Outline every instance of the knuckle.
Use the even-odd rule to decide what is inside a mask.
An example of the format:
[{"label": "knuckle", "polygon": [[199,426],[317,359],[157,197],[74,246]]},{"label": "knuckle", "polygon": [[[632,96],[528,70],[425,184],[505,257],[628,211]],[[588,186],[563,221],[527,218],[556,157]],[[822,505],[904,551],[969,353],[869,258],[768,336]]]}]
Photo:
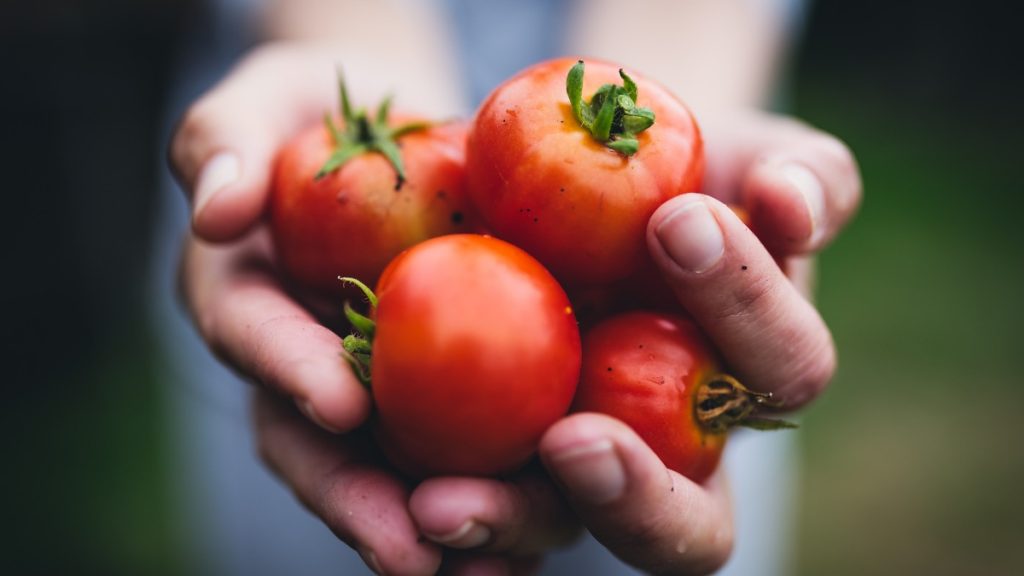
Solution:
[{"label": "knuckle", "polygon": [[859,203],[862,192],[862,183],[859,168],[854,155],[848,145],[838,138],[830,134],[818,133],[810,143],[823,158],[828,170],[835,174],[839,189],[833,191],[833,199],[841,213],[851,213]]},{"label": "knuckle", "polygon": [[799,356],[797,361],[793,362],[791,371],[785,377],[785,381],[779,390],[780,399],[788,406],[796,406],[805,404],[820,393],[834,377],[837,367],[837,360],[835,347],[830,337],[826,336],[813,345],[806,348],[808,352]]},{"label": "knuckle", "polygon": [[244,65],[253,66],[285,67],[295,63],[300,58],[303,56],[303,48],[293,43],[286,41],[279,40],[264,43],[250,51],[245,58]]},{"label": "knuckle", "polygon": [[216,114],[212,111],[209,99],[205,97],[191,105],[181,118],[175,131],[169,151],[171,167],[184,185],[190,186],[198,171],[200,162],[206,148],[215,133]]},{"label": "knuckle", "polygon": [[178,139],[184,148],[194,147],[198,143],[207,140],[213,131],[217,116],[211,104],[211,100],[207,97],[196,102],[184,114],[179,130]]},{"label": "knuckle", "polygon": [[280,460],[286,448],[284,439],[286,431],[284,423],[277,417],[270,413],[271,409],[261,404],[272,400],[264,399],[257,399],[252,416],[252,422],[254,441],[254,448],[257,456],[275,475],[283,477],[284,473]]},{"label": "knuckle", "polygon": [[712,574],[716,572],[724,566],[730,557],[734,546],[734,532],[730,529],[723,529],[713,535],[710,543],[702,559],[694,565],[690,573],[695,574]]},{"label": "knuckle", "polygon": [[378,475],[359,465],[339,465],[318,476],[312,489],[295,495],[305,506],[320,517],[336,536],[347,542],[353,542],[353,524],[365,520],[359,512],[361,504],[373,500],[375,491],[379,489],[382,480]]},{"label": "knuckle", "polygon": [[856,163],[853,154],[847,144],[834,135],[818,132],[812,138],[809,144],[817,149],[835,166],[844,170],[854,170]]},{"label": "knuckle", "polygon": [[276,460],[277,450],[276,434],[274,429],[275,424],[265,421],[256,421],[254,428],[255,432],[255,440],[254,441],[256,453],[260,460],[272,470],[276,473],[280,473]]},{"label": "knuckle", "polygon": [[613,532],[606,536],[605,540],[609,548],[628,554],[642,553],[656,548],[658,543],[664,539],[667,533],[668,520],[663,514],[655,513],[636,516]]},{"label": "knuckle", "polygon": [[296,314],[283,314],[265,319],[252,327],[247,346],[249,372],[263,384],[278,388],[275,375],[280,372],[281,364],[287,361],[281,355],[280,351],[288,348],[282,344],[294,338],[296,328],[304,323],[302,317]]},{"label": "knuckle", "polygon": [[735,287],[726,302],[716,316],[717,320],[724,320],[743,319],[751,317],[762,317],[775,307],[775,296],[778,286],[768,275],[756,275],[750,280]]},{"label": "knuckle", "polygon": [[207,344],[214,355],[222,361],[229,361],[229,352],[230,347],[228,343],[230,336],[226,334],[222,319],[223,312],[230,303],[226,295],[222,292],[216,292],[204,300],[193,298],[190,307],[192,313],[193,321],[200,336]]}]

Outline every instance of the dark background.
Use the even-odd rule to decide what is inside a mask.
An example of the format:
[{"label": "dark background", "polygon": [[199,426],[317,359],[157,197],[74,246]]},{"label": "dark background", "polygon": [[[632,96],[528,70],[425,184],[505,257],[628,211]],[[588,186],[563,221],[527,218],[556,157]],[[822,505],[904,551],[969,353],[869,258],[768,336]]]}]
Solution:
[{"label": "dark background", "polygon": [[[1024,574],[1024,459],[1019,422],[1024,415],[1024,291],[1021,164],[1022,104],[1020,20],[995,1],[815,2],[793,71],[795,114],[847,140],[859,159],[865,180],[866,199],[856,223],[821,258],[820,305],[837,338],[842,368],[831,389],[804,417],[798,574]],[[14,573],[178,574],[188,553],[168,481],[161,365],[146,302],[159,173],[163,169],[162,131],[172,63],[201,3],[168,0],[106,1],[48,0],[0,4],[2,191],[4,354],[7,366],[4,408],[3,559]]]}]

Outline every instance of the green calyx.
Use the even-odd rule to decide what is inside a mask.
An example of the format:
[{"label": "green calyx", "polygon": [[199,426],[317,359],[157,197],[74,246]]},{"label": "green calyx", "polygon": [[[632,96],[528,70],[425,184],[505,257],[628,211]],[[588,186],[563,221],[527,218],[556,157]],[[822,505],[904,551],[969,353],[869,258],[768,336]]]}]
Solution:
[{"label": "green calyx", "polygon": [[[371,372],[372,346],[375,330],[375,323],[371,318],[360,313],[353,309],[347,300],[344,304],[344,313],[355,332],[344,337],[342,341],[342,355],[348,361],[357,377],[364,386],[369,388],[371,384]],[[378,302],[377,298],[373,291],[362,282],[354,278],[346,277],[338,277],[343,283],[355,285],[363,292],[368,301],[371,311],[376,309]]]},{"label": "green calyx", "polygon": [[324,122],[335,143],[335,149],[314,178],[319,179],[339,168],[354,157],[367,153],[380,153],[391,163],[396,173],[396,191],[401,188],[406,179],[405,171],[397,141],[401,137],[407,134],[429,128],[431,124],[427,122],[418,122],[410,123],[394,128],[387,126],[392,97],[387,97],[379,106],[372,121],[365,108],[353,109],[340,71],[338,75],[343,124],[343,129],[339,129],[329,112],[324,114]]},{"label": "green calyx", "polygon": [[620,68],[619,74],[623,81],[623,85],[604,84],[594,93],[589,102],[583,100],[582,94],[584,71],[584,62],[580,59],[569,71],[566,81],[566,89],[575,118],[591,135],[597,141],[627,157],[631,156],[639,150],[638,134],[651,127],[655,121],[655,115],[652,110],[636,106],[637,96],[637,84]]}]

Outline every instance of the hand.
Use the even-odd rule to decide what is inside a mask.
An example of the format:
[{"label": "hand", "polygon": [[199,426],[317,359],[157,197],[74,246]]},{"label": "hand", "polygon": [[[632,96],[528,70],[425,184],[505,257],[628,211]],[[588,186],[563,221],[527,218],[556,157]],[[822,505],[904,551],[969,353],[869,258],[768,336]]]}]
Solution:
[{"label": "hand", "polygon": [[[835,369],[835,349],[828,329],[805,296],[810,290],[809,256],[824,247],[852,216],[860,200],[860,177],[851,153],[838,140],[794,121],[755,113],[732,116],[727,122],[704,121],[709,169],[705,194],[688,194],[670,200],[655,213],[649,225],[649,245],[655,260],[683,305],[709,334],[733,368],[752,388],[772,392],[790,408],[802,405],[820,393]],[[653,573],[705,574],[723,565],[731,550],[733,530],[728,490],[721,472],[701,486],[666,468],[636,434],[616,420],[595,414],[577,414],[560,421],[547,432],[540,445],[540,459],[578,516],[595,537],[626,562]],[[435,540],[447,545],[510,555],[539,552],[538,545],[558,543],[546,529],[551,519],[536,511],[560,507],[540,478],[533,477],[524,491],[524,477],[513,483],[478,479],[434,478],[414,490],[409,506],[418,525],[428,534],[449,534]],[[723,202],[743,206],[760,236],[756,236]],[[781,271],[776,258],[785,262],[790,278]]]},{"label": "hand", "polygon": [[[334,104],[332,82],[317,83],[309,79],[331,77],[331,65],[322,59],[317,63],[287,47],[258,51],[190,111],[172,143],[172,164],[193,199],[193,229],[182,267],[182,291],[204,339],[223,359],[266,387],[292,397],[311,420],[332,431],[350,431],[366,419],[370,400],[345,366],[336,361],[337,337],[283,291],[276,276],[265,231],[260,224],[273,152],[293,130],[309,123]],[[454,572],[484,568],[529,568],[541,551],[569,540],[579,530],[556,490],[539,475],[527,473],[511,482],[444,477],[425,482],[412,492],[398,479],[363,454],[356,439],[347,436],[331,441],[263,393],[256,419],[262,455],[313,511],[372,564],[390,573],[431,573],[441,561],[440,548],[420,541],[418,531],[450,547],[474,550],[469,556],[446,555],[446,566]],[[622,558],[644,568],[704,572],[725,559],[731,538],[727,499],[717,479],[704,488],[668,472],[629,430],[598,416],[578,414],[552,427],[541,446],[542,460],[570,494],[569,501],[594,533]],[[758,327],[790,328],[809,342],[824,335],[830,353],[831,340],[813,309],[787,324],[769,313],[747,313],[794,290],[777,271],[772,275],[767,252],[713,200],[705,199],[723,230],[723,258],[703,272],[687,273],[668,254],[679,243],[653,241],[652,252],[699,322],[706,323],[722,299],[711,289],[689,291],[719,273],[737,301],[725,319],[747,328],[734,342],[727,331],[705,327],[735,366],[756,375],[769,355],[756,356],[745,363],[736,361],[758,337]],[[809,139],[766,127],[758,148],[737,129],[718,148],[709,131],[709,191],[728,201],[735,184],[745,179],[743,198],[772,245],[793,246],[788,253],[799,254],[817,249],[848,217],[859,195],[859,182],[845,204],[827,189],[825,206],[849,207],[827,220],[829,231],[803,243],[777,231],[799,226],[794,210],[786,211],[786,186],[772,188],[771,173],[755,178],[755,159],[769,149],[790,152]],[[624,487],[617,499],[595,505],[586,498],[587,490],[574,485],[574,470],[585,469],[589,460],[610,454],[620,461]],[[786,396],[792,406],[810,398],[830,376],[835,354],[801,380],[808,392],[805,397]],[[642,513],[681,509],[705,510],[698,522],[652,524],[659,515]],[[740,255],[756,256],[747,268],[761,274],[735,278],[724,269]],[[756,387],[782,391],[779,365],[766,366],[769,379],[747,378]],[[751,291],[748,279],[765,277],[758,286],[773,298],[742,298]],[[688,553],[680,554],[664,543],[686,536]],[[651,221],[656,222],[686,197],[668,202]],[[662,495],[666,480],[675,495],[667,503]],[[218,242],[237,240],[221,247],[202,243],[199,239]],[[788,290],[774,291],[780,278]],[[486,532],[473,528],[470,519],[485,527]],[[290,117],[280,118],[280,110],[292,110]],[[791,298],[780,302],[800,308]]]},{"label": "hand", "polygon": [[[422,542],[407,510],[408,489],[400,479],[365,455],[360,437],[331,435],[355,430],[368,418],[371,398],[340,357],[340,337],[283,289],[274,262],[268,231],[262,219],[274,153],[292,133],[317,121],[325,111],[337,107],[334,62],[316,52],[282,45],[257,50],[188,110],[170,145],[171,166],[192,202],[193,222],[181,263],[181,293],[203,340],[220,358],[258,385],[255,418],[261,455],[300,499],[375,569],[397,574],[432,574],[442,560],[439,547]],[[307,418],[281,404],[291,400]]]},{"label": "hand", "polygon": [[[654,259],[682,305],[713,340],[734,373],[752,389],[773,393],[788,409],[803,405],[819,394],[834,374],[836,358],[832,336],[808,297],[811,290],[810,256],[825,247],[851,218],[859,204],[862,189],[859,173],[851,152],[840,141],[796,121],[755,112],[734,114],[722,121],[711,118],[704,122],[708,165],[705,194],[685,194],[668,201],[655,212],[648,226],[648,245]],[[738,205],[749,214],[749,228],[723,202]]]},{"label": "hand", "polygon": [[[244,377],[260,385],[255,391],[254,422],[259,450],[264,461],[339,538],[358,551],[371,569],[388,574],[433,574],[442,563],[442,547],[424,540],[409,510],[410,490],[405,481],[375,457],[363,432],[354,432],[369,415],[370,397],[339,356],[340,338],[309,310],[309,302],[299,303],[284,289],[276,269],[268,231],[263,219],[274,152],[293,132],[319,120],[324,110],[335,108],[334,63],[315,52],[283,45],[259,49],[243,61],[230,75],[189,109],[171,142],[170,164],[193,204],[192,232],[186,242],[181,268],[181,292],[200,334],[212,351]],[[577,522],[553,487],[536,474],[528,474],[507,494],[485,483],[475,492],[470,482],[453,484],[468,512],[492,524],[494,537],[484,551],[445,554],[444,569],[452,573],[510,567],[518,571],[534,567],[540,551],[572,539],[579,531]],[[446,485],[427,482],[417,492],[416,503],[430,507],[433,487]],[[546,529],[525,535],[514,530],[542,522]],[[454,546],[468,542],[447,541],[448,533],[437,532],[432,536]],[[517,556],[498,556],[496,551],[514,548]],[[306,418],[287,405],[290,400]]]},{"label": "hand", "polygon": [[[809,256],[824,247],[852,217],[861,197],[860,177],[851,153],[839,141],[797,122],[756,113],[729,116],[728,122],[704,119],[709,178],[703,194],[686,194],[666,202],[650,219],[647,239],[653,258],[683,306],[710,336],[734,373],[753,389],[771,392],[788,408],[800,406],[817,396],[833,376],[836,354],[830,332],[806,296],[810,289]],[[655,573],[701,574],[716,570],[728,557],[733,531],[727,492],[720,476],[701,487],[666,469],[630,430],[601,416],[580,413],[553,427],[541,443],[541,457],[592,534],[626,562]],[[724,202],[742,206],[757,237]],[[788,280],[775,259],[782,260],[792,276]]]}]

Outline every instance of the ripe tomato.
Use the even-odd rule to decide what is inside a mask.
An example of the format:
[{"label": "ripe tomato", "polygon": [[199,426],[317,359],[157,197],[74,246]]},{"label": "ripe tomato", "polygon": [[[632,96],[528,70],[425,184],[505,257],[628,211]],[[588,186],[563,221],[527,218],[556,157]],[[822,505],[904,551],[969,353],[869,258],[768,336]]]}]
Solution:
[{"label": "ripe tomato", "polygon": [[[603,284],[631,276],[648,258],[645,241],[646,224],[656,208],[670,197],[700,189],[704,166],[702,142],[698,126],[685,106],[661,85],[639,76],[634,80],[610,63],[587,61],[585,70],[572,59],[558,59],[535,65],[503,83],[482,104],[471,127],[467,147],[467,180],[470,194],[485,223],[497,235],[521,246],[547,266],[567,287]],[[576,97],[572,103],[567,93],[596,94],[588,103]],[[601,117],[612,124],[599,127]]]},{"label": "ripe tomato", "polygon": [[[473,230],[468,199],[464,191],[464,158],[466,127],[460,124],[426,125],[413,118],[388,118],[387,103],[372,123],[363,111],[352,111],[343,92],[343,115],[338,128],[330,118],[324,125],[310,128],[290,141],[277,155],[270,201],[270,220],[278,258],[286,274],[304,288],[326,293],[339,291],[338,275],[357,277],[372,284],[389,261],[401,251],[425,239],[440,235]],[[403,121],[413,121],[408,132],[392,134]]]},{"label": "ripe tomato", "polygon": [[769,395],[750,392],[730,376],[720,372],[721,364],[713,348],[692,321],[675,315],[644,312],[634,312],[609,318],[586,333],[583,340],[583,367],[572,411],[596,411],[618,418],[634,429],[670,468],[699,483],[707,479],[718,465],[730,426],[743,425],[764,429],[791,427],[783,422],[758,418],[753,414],[756,408],[769,404]]},{"label": "ripe tomato", "polygon": [[519,248],[493,237],[474,235],[450,235],[422,242],[394,259],[379,280],[371,365],[372,393],[377,407],[377,437],[386,455],[403,471],[419,476],[443,474],[493,475],[517,469],[533,454],[544,431],[567,412],[578,381],[581,357],[579,332],[569,301],[559,284],[542,265]]}]

